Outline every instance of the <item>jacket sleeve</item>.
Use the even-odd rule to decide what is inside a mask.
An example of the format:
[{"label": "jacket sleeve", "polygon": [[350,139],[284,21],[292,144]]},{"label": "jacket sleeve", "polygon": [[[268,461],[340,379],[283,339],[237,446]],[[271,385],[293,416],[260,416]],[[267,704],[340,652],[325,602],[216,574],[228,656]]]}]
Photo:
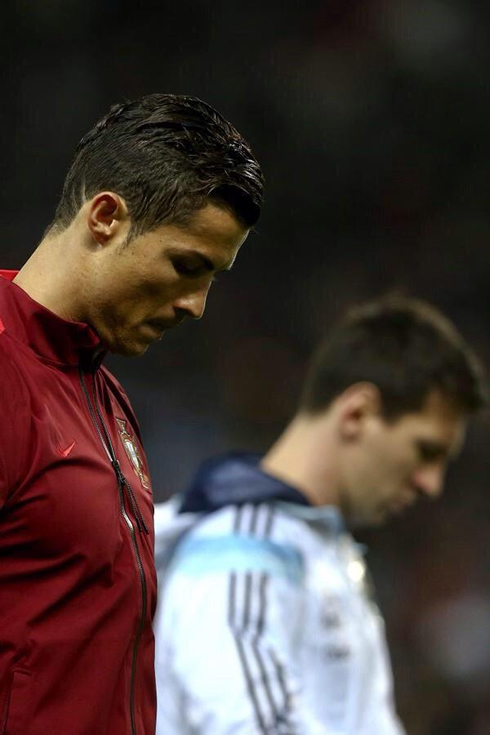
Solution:
[{"label": "jacket sleeve", "polygon": [[204,541],[183,558],[177,559],[167,585],[159,591],[164,601],[156,620],[157,660],[157,677],[159,692],[159,720],[158,735],[174,731],[168,726],[167,717],[180,724],[174,732],[190,732],[202,735],[329,735],[334,731],[318,721],[303,701],[302,681],[298,653],[300,643],[304,598],[300,556],[294,549],[263,541],[234,540]]},{"label": "jacket sleeve", "polygon": [[26,434],[28,425],[29,399],[25,385],[16,367],[4,351],[0,349],[0,512],[10,494],[17,486],[21,482],[25,460],[25,454],[28,438]]}]

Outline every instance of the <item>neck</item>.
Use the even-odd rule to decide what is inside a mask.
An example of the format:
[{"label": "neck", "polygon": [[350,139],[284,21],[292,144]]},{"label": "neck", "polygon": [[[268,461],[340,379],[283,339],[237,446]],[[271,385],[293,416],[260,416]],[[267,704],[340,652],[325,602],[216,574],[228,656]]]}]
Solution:
[{"label": "neck", "polygon": [[327,412],[317,417],[306,416],[302,414],[296,416],[262,460],[261,465],[264,470],[301,491],[313,505],[339,505],[339,481],[338,450],[336,445],[333,421]]},{"label": "neck", "polygon": [[78,321],[86,321],[80,307],[80,295],[82,291],[83,271],[76,257],[76,250],[73,246],[72,238],[74,234],[71,227],[57,234],[49,234],[43,239],[34,252],[15,277],[14,282],[24,290],[35,301],[63,318]]}]

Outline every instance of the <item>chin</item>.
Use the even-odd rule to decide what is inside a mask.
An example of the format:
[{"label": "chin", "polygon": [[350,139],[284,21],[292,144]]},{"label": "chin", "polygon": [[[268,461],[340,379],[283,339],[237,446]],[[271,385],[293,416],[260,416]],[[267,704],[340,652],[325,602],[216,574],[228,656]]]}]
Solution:
[{"label": "chin", "polygon": [[353,526],[358,528],[362,527],[371,528],[381,527],[388,519],[388,514],[383,509],[379,509],[366,510],[363,512],[359,512],[351,522]]},{"label": "chin", "polygon": [[130,357],[138,357],[143,356],[147,351],[150,345],[147,344],[143,345],[134,345],[126,346],[124,352],[122,350],[119,354],[123,356]]},{"label": "chin", "polygon": [[389,517],[387,513],[379,513],[371,519],[367,525],[374,528],[380,527],[387,523],[389,519]]},{"label": "chin", "polygon": [[137,357],[145,354],[149,347],[149,343],[125,342],[115,342],[109,346],[108,349],[113,354],[125,357]]},{"label": "chin", "polygon": [[119,327],[115,326],[103,336],[103,340],[107,346],[108,350],[114,354],[127,357],[136,357],[144,355],[151,345],[161,340],[165,330],[160,330],[150,326],[134,324],[130,324],[125,327],[121,325]]}]

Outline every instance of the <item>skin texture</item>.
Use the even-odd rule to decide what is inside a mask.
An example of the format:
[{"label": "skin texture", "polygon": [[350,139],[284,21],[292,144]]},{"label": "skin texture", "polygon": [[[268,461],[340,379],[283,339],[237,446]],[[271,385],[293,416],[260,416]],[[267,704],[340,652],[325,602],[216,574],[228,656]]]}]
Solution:
[{"label": "skin texture", "polygon": [[102,192],[84,205],[71,225],[60,233],[47,236],[14,280],[37,301],[64,318],[87,323],[94,328],[110,351],[127,356],[142,355],[151,343],[161,338],[165,330],[178,325],[187,317],[199,319],[203,314],[209,289],[216,273],[231,268],[239,249],[249,233],[228,210],[210,203],[195,212],[186,225],[166,224],[129,240],[131,221],[124,200],[112,192]]},{"label": "skin texture", "polygon": [[361,383],[352,386],[337,398],[328,409],[317,415],[298,414],[263,460],[263,468],[300,488],[314,505],[332,504],[338,506],[351,525],[377,525],[402,512],[421,498],[435,499],[442,493],[447,463],[459,453],[463,442],[466,428],[466,418],[443,396],[436,390],[429,392],[420,410],[403,415],[394,421],[387,422],[382,415],[380,397],[376,385]]},{"label": "skin texture", "polygon": [[404,415],[392,423],[386,422],[379,413],[370,415],[367,419],[360,440],[345,453],[343,467],[343,484],[340,496],[340,505],[353,522],[373,524],[381,523],[392,515],[401,513],[421,498],[436,499],[442,493],[448,461],[459,454],[464,438],[465,421],[458,411],[437,391],[433,391],[427,397],[422,410]]}]

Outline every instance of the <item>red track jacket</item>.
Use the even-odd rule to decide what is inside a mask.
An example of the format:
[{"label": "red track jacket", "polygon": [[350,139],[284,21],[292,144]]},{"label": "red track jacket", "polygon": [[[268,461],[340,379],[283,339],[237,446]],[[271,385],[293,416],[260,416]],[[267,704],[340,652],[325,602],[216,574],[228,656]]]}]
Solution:
[{"label": "red track jacket", "polygon": [[137,423],[125,393],[109,372],[100,365],[101,347],[98,337],[87,325],[64,320],[32,300],[22,289],[9,281],[16,274],[4,272],[0,278],[0,735],[153,735],[155,724],[154,647],[151,625],[155,605],[156,585],[153,557],[153,510],[151,489]]}]

